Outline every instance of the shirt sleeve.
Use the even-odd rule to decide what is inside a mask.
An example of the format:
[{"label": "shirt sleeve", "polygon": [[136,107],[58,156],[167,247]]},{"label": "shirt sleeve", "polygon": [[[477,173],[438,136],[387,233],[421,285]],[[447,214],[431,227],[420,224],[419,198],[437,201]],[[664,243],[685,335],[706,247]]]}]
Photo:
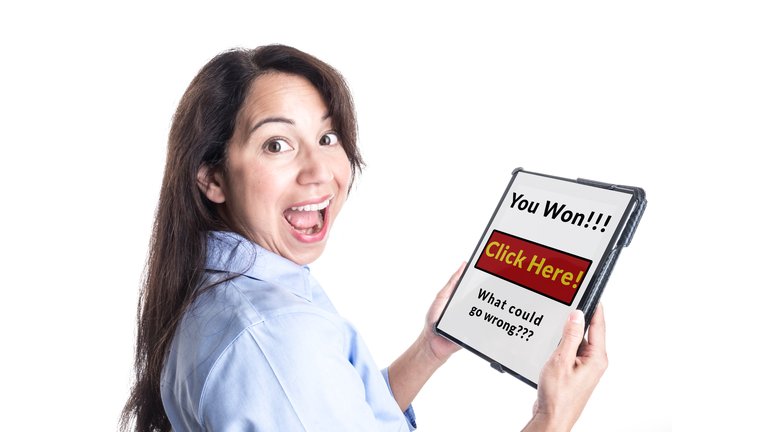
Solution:
[{"label": "shirt sleeve", "polygon": [[[410,406],[403,413],[407,421],[408,426],[410,431],[414,431],[417,427],[416,422],[415,413],[412,405],[408,405]],[[388,367],[381,370],[383,376],[389,389],[390,393],[394,400],[394,396],[391,390],[391,386],[389,380],[388,371]]]},{"label": "shirt sleeve", "polygon": [[246,328],[218,358],[207,379],[200,399],[199,420],[208,431],[220,431],[402,431],[413,430],[413,413],[411,408],[408,422],[389,391],[386,379],[376,367],[366,347],[354,329],[320,314],[309,312],[295,312],[281,315]]}]

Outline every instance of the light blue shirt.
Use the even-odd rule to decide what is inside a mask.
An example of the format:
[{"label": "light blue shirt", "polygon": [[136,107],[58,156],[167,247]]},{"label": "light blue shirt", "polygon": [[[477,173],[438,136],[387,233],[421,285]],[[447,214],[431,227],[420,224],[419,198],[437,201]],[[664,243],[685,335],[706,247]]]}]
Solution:
[{"label": "light blue shirt", "polygon": [[387,370],[379,371],[368,349],[353,325],[340,316],[319,284],[310,274],[309,270],[230,233],[212,233],[209,237],[209,250],[206,268],[207,287],[211,280],[222,280],[234,272],[243,274],[200,295],[186,312],[178,327],[162,373],[161,390],[163,405],[175,431],[406,431],[415,429],[415,419],[411,406],[405,413],[401,412],[389,389]]}]

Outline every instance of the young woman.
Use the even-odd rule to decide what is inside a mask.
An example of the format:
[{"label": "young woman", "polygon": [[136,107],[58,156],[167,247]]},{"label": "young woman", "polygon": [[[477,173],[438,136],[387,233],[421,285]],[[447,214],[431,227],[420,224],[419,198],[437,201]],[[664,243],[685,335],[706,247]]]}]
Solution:
[{"label": "young woman", "polygon": [[[352,99],[343,79],[332,67],[296,49],[278,45],[223,53],[204,66],[189,86],[178,107],[170,133],[167,160],[138,315],[135,386],[123,412],[121,429],[143,431],[328,431],[403,431],[416,429],[411,403],[430,375],[460,348],[430,331],[462,271],[461,267],[436,297],[417,341],[389,367],[380,372],[356,329],[336,312],[329,298],[305,266],[320,257],[362,161],[356,145],[356,123]],[[583,341],[583,315],[576,311],[565,324],[563,341],[543,370],[529,430],[568,430],[575,423],[606,366],[602,308],[598,308],[589,333],[589,342]]]}]

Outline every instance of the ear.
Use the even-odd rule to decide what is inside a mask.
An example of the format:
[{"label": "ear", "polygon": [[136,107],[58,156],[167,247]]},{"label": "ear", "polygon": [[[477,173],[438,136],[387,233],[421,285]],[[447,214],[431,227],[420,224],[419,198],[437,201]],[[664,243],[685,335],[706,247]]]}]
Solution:
[{"label": "ear", "polygon": [[197,176],[197,183],[199,188],[208,199],[214,203],[221,204],[225,202],[225,194],[223,186],[223,177],[219,171],[215,170],[207,164],[200,167]]}]

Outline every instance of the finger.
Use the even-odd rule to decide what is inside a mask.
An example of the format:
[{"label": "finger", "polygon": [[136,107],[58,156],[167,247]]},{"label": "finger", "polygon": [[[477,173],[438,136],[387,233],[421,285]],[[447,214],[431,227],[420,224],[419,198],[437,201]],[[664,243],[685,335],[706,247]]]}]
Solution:
[{"label": "finger", "polygon": [[589,345],[601,352],[605,350],[606,344],[606,336],[605,338],[606,328],[602,303],[599,303],[592,318],[588,334]]},{"label": "finger", "polygon": [[462,263],[458,269],[451,277],[444,287],[441,290],[436,297],[445,297],[449,296],[453,291],[467,264],[466,262],[462,262]]},{"label": "finger", "polygon": [[584,325],[584,313],[580,310],[574,310],[569,316],[564,325],[562,340],[556,351],[560,349],[560,354],[567,363],[570,363],[574,361],[577,354],[577,351],[583,339]]}]

